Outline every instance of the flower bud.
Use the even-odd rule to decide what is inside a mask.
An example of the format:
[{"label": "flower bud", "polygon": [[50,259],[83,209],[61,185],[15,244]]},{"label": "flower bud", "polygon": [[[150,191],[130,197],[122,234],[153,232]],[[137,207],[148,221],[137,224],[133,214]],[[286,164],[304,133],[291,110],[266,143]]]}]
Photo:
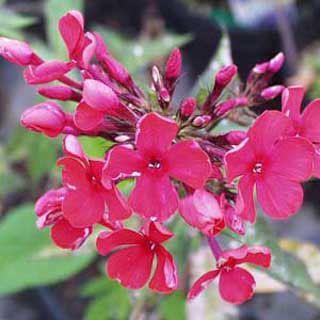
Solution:
[{"label": "flower bud", "polygon": [[215,79],[215,85],[225,88],[230,82],[233,78],[237,72],[238,70],[236,65],[232,64],[233,65],[226,66],[217,72]]},{"label": "flower bud", "polygon": [[284,53],[280,52],[273,58],[269,61],[268,71],[272,73],[276,73],[280,70],[284,63],[285,59]]},{"label": "flower bud", "polygon": [[202,115],[197,117],[193,120],[192,125],[196,127],[203,127],[208,124],[211,120],[212,119],[211,116],[207,115]]},{"label": "flower bud", "polygon": [[60,106],[53,102],[44,102],[31,107],[25,110],[22,115],[20,121],[22,126],[26,128],[36,132],[40,132],[50,137],[55,137],[61,133],[65,125],[66,121],[66,116],[64,112],[60,107]]},{"label": "flower bud", "polygon": [[265,89],[261,92],[261,97],[268,101],[269,100],[271,100],[275,98],[279,95],[281,94],[285,87],[282,85],[274,85],[276,86],[272,86]]},{"label": "flower bud", "polygon": [[235,108],[241,106],[246,106],[248,102],[248,99],[245,97],[240,97],[236,98],[232,98],[221,103],[217,105],[215,110],[214,113],[217,117],[221,116]]},{"label": "flower bud", "polygon": [[245,131],[237,130],[233,130],[226,134],[226,138],[227,142],[231,144],[232,145],[238,145],[247,137],[247,133]]},{"label": "flower bud", "polygon": [[9,39],[1,36],[0,41],[0,55],[7,60],[12,63],[17,64],[22,66],[26,66],[32,64],[37,64],[41,63],[41,59],[34,53],[27,43],[21,41]]},{"label": "flower bud", "polygon": [[197,104],[197,102],[195,98],[193,97],[186,97],[182,102],[180,108],[180,113],[182,117],[182,118],[186,119],[190,117],[194,112],[196,108]]},{"label": "flower bud", "polygon": [[253,67],[252,72],[258,74],[263,74],[267,72],[269,64],[268,62],[265,62],[257,64]]},{"label": "flower bud", "polygon": [[165,74],[165,78],[170,81],[175,81],[179,76],[181,72],[182,62],[182,58],[180,50],[177,48],[175,48],[171,53],[168,58],[166,65]]},{"label": "flower bud", "polygon": [[120,64],[117,60],[110,55],[104,55],[101,61],[103,65],[110,77],[124,86],[128,88],[128,87],[131,88],[132,86],[132,80],[126,68]]},{"label": "flower bud", "polygon": [[169,103],[171,98],[171,97],[168,91],[165,87],[162,87],[159,92],[159,96],[161,100],[167,103]]},{"label": "flower bud", "polygon": [[43,87],[38,89],[38,93],[43,96],[51,99],[55,99],[63,101],[73,100],[74,101],[80,101],[81,99],[81,95],[69,87],[65,86],[50,86],[48,87]]},{"label": "flower bud", "polygon": [[110,55],[108,48],[103,38],[100,33],[96,32],[93,32],[93,34],[96,40],[96,45],[95,52],[96,56],[99,61],[103,60],[103,59],[106,55]]}]

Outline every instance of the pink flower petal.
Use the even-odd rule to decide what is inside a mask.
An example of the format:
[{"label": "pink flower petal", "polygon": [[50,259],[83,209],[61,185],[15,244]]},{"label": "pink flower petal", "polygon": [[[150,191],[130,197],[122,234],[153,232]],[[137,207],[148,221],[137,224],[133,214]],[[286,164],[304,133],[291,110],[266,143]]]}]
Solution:
[{"label": "pink flower petal", "polygon": [[226,260],[225,264],[228,265],[228,263],[235,264],[249,263],[257,265],[262,267],[269,268],[271,261],[271,255],[270,251],[267,247],[259,246],[253,246],[249,247],[246,245],[242,245],[241,247],[224,251],[221,256],[222,259]]},{"label": "pink flower petal", "polygon": [[77,157],[81,159],[86,159],[86,157],[83,150],[78,138],[72,135],[66,135],[63,141],[63,150],[65,155]]},{"label": "pink flower petal", "polygon": [[253,277],[249,272],[244,269],[237,267],[230,270],[222,269],[219,282],[219,290],[222,298],[227,301],[234,304],[240,304],[252,298],[254,292],[255,286],[255,281]]},{"label": "pink flower petal", "polygon": [[159,246],[156,251],[157,259],[157,265],[153,276],[149,284],[149,288],[155,291],[162,293],[170,293],[178,288],[178,278],[176,266],[173,259],[172,255],[166,250],[161,246]]},{"label": "pink flower petal", "polygon": [[170,119],[162,117],[156,113],[152,112],[147,114],[141,118],[139,122],[137,127],[136,144],[139,152],[143,153],[164,154],[170,147],[172,142],[176,135],[178,131],[178,126],[175,122]]},{"label": "pink flower petal", "polygon": [[147,236],[150,240],[156,243],[161,243],[166,241],[173,237],[174,235],[171,231],[167,230],[161,223],[157,222],[149,221],[145,227]]},{"label": "pink flower petal", "polygon": [[263,156],[269,153],[274,143],[283,137],[286,137],[294,134],[294,129],[291,120],[286,116],[282,113],[278,111],[265,111],[262,115],[257,118],[253,125],[249,130],[248,135],[257,156]]},{"label": "pink flower petal", "polygon": [[306,180],[311,176],[313,168],[314,150],[313,146],[306,139],[298,137],[289,137],[282,140],[277,143],[272,151],[271,161],[270,168],[267,168],[265,174],[267,175],[271,174],[275,176],[280,176],[289,179],[293,181],[302,181]]},{"label": "pink flower petal", "polygon": [[203,186],[209,177],[211,173],[211,166],[210,161],[208,156],[200,147],[195,141],[190,140],[188,141],[183,141],[173,145],[168,155],[169,169],[169,175],[186,184],[196,189],[203,187]]},{"label": "pink flower petal", "polygon": [[94,129],[99,126],[99,124],[103,123],[104,117],[103,113],[92,108],[83,101],[77,106],[74,116],[74,120],[75,124],[78,128],[82,130],[87,131]]},{"label": "pink flower petal", "polygon": [[312,142],[316,143],[320,143],[320,124],[319,126],[320,120],[320,99],[315,99],[317,100],[312,101],[305,109],[302,114],[301,121],[302,122],[302,126],[299,133],[300,135],[307,138]]},{"label": "pink flower petal", "polygon": [[195,298],[204,290],[205,290],[218,275],[221,272],[218,270],[212,270],[214,271],[210,271],[201,276],[192,286],[188,293],[187,298],[189,300],[191,300]]},{"label": "pink flower petal", "polygon": [[231,183],[235,178],[243,175],[252,172],[252,167],[255,161],[255,155],[253,147],[251,143],[248,139],[246,139],[236,147],[226,153],[225,157],[225,161],[227,173],[228,181]]},{"label": "pink flower petal", "polygon": [[175,212],[178,207],[178,195],[168,176],[156,177],[144,174],[137,178],[136,185],[129,198],[129,204],[135,212],[148,219],[156,220],[161,222],[166,220]]},{"label": "pink flower petal", "polygon": [[103,178],[108,182],[110,178],[117,179],[123,177],[134,175],[135,173],[139,175],[139,172],[141,172],[144,162],[139,153],[126,146],[116,146],[108,152],[106,163],[103,169]]},{"label": "pink flower petal", "polygon": [[256,185],[257,193],[257,197],[260,204],[266,214],[270,217],[274,219],[286,219],[298,212],[302,204],[303,200],[303,190],[300,184],[297,182],[290,181],[287,177],[283,177],[278,175],[265,175],[262,179],[258,179]]},{"label": "pink flower petal", "polygon": [[282,94],[282,112],[295,121],[299,121],[300,115],[301,105],[303,100],[304,94],[304,88],[300,86],[293,86],[284,90]]},{"label": "pink flower petal", "polygon": [[52,227],[51,231],[51,235],[52,239],[56,245],[62,248],[66,249],[70,249],[74,250],[79,248],[84,242],[91,233],[92,229],[91,227],[87,228],[76,228],[72,227],[68,221],[64,219],[61,219]]},{"label": "pink flower petal", "polygon": [[143,287],[149,279],[151,271],[154,254],[152,250],[151,252],[146,246],[135,245],[128,248],[123,249],[115,253],[108,259],[107,264],[107,273],[109,277],[120,282],[122,286],[123,286],[129,289],[139,289]]},{"label": "pink flower petal", "polygon": [[244,175],[240,180],[238,186],[238,195],[236,201],[236,209],[242,219],[246,220],[252,223],[255,223],[256,217],[256,211],[253,197],[254,187],[254,183],[255,183],[254,179],[252,175]]},{"label": "pink flower petal", "polygon": [[132,212],[126,201],[126,200],[118,189],[117,187],[113,186],[112,188],[104,192],[104,197],[106,201],[108,212],[108,217],[110,221],[114,221],[127,219],[131,216]]},{"label": "pink flower petal", "polygon": [[313,175],[318,178],[320,178],[320,148],[319,146],[315,146],[314,164]]},{"label": "pink flower petal", "polygon": [[115,249],[121,246],[126,245],[143,245],[146,241],[144,236],[132,230],[128,229],[120,229],[113,232],[101,232],[98,237],[96,242],[96,246],[99,253],[104,256],[108,254]]},{"label": "pink flower petal", "polygon": [[89,188],[85,193],[83,190],[70,191],[66,196],[63,202],[62,208],[63,210],[64,216],[70,223],[73,227],[80,228],[91,226],[101,220],[103,214],[105,209],[105,202],[103,196],[98,192]]}]

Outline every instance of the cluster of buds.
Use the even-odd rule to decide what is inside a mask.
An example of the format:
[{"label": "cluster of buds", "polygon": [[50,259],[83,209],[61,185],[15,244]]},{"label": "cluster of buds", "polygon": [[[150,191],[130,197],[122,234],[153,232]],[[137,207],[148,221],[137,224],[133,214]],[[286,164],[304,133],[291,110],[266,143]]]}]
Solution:
[{"label": "cluster of buds", "polygon": [[[70,11],[60,19],[59,29],[69,54],[69,61],[44,61],[26,43],[0,37],[0,54],[9,61],[25,67],[24,76],[29,85],[40,85],[38,93],[50,100],[26,109],[21,118],[22,126],[50,137],[65,135],[63,142],[63,157],[56,162],[62,169],[62,187],[45,193],[35,204],[38,228],[51,227],[52,240],[61,248],[74,250],[79,248],[93,232],[97,225],[105,229],[97,238],[97,251],[102,255],[108,255],[106,270],[108,276],[130,289],[140,289],[148,283],[150,290],[162,293],[171,293],[179,287],[179,277],[174,258],[163,243],[174,240],[174,235],[167,227],[177,212],[187,225],[199,231],[207,240],[216,262],[216,268],[204,275],[192,285],[188,295],[189,299],[195,298],[212,280],[219,276],[219,287],[222,298],[237,305],[252,297],[255,285],[253,275],[237,265],[248,262],[268,269],[271,263],[271,253],[267,247],[256,246],[222,249],[217,238],[226,228],[242,237],[246,232],[246,223],[254,224],[256,220],[255,189],[257,199],[266,215],[273,219],[286,219],[298,212],[303,200],[302,183],[313,176],[320,177],[320,100],[315,100],[300,113],[304,90],[300,87],[268,87],[270,79],[282,66],[284,58],[281,53],[268,62],[255,66],[249,76],[244,90],[237,95],[226,90],[238,72],[235,65],[226,66],[216,74],[213,88],[202,105],[193,97],[187,97],[177,106],[173,105],[172,97],[181,72],[181,52],[176,48],[169,57],[164,72],[156,66],[152,71],[152,88],[156,91],[157,103],[150,102],[125,68],[111,54],[99,34],[84,31],[83,17],[78,11]],[[255,119],[247,131],[232,131],[222,134],[212,134],[212,128],[238,108],[244,108],[275,98],[282,91],[282,111],[266,111]],[[82,149],[78,136],[101,137],[114,143],[102,159],[91,159]],[[127,179],[135,180],[135,185],[127,198],[119,191],[118,184]],[[123,223],[134,214],[138,216],[138,230],[128,229]],[[58,103],[51,100],[74,102],[74,112],[66,112]],[[78,71],[78,79],[72,78],[69,74],[71,70]],[[156,266],[151,277],[154,259]]]}]

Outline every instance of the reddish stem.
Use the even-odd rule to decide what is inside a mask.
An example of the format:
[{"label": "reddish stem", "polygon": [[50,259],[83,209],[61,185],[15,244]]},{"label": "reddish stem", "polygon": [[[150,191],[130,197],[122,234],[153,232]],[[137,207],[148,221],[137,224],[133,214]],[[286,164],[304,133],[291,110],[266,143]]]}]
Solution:
[{"label": "reddish stem", "polygon": [[216,237],[213,237],[207,236],[208,243],[211,250],[216,260],[218,260],[222,252],[222,250],[219,244],[215,238]]}]

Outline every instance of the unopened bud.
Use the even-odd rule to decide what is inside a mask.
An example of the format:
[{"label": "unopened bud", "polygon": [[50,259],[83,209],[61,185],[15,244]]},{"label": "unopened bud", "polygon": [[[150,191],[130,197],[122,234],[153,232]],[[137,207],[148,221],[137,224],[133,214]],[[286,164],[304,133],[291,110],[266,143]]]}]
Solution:
[{"label": "unopened bud", "polygon": [[223,115],[228,112],[237,107],[244,106],[246,106],[248,102],[248,99],[245,97],[238,97],[236,98],[232,98],[221,103],[217,105],[215,110],[214,113],[218,117]]},{"label": "unopened bud", "polygon": [[40,132],[50,137],[55,137],[61,133],[65,125],[66,121],[66,116],[64,112],[59,105],[53,102],[44,102],[31,107],[24,111],[21,117],[20,121],[22,126],[26,128],[36,132]]},{"label": "unopened bud", "polygon": [[280,70],[284,63],[285,59],[284,53],[280,52],[273,58],[269,61],[268,71],[273,72],[271,73],[276,73]]},{"label": "unopened bud", "polygon": [[197,117],[193,120],[192,125],[196,127],[203,127],[207,125],[211,120],[212,119],[211,116],[207,115],[202,115]]},{"label": "unopened bud", "polygon": [[232,145],[238,145],[247,137],[247,133],[244,131],[238,130],[234,130],[227,133],[225,137],[228,143]]},{"label": "unopened bud", "polygon": [[1,36],[0,41],[0,55],[11,63],[26,66],[31,64],[34,65],[41,63],[42,60],[34,53],[27,43],[21,41],[9,39]]},{"label": "unopened bud", "polygon": [[162,87],[159,92],[159,96],[161,100],[167,103],[169,103],[171,98],[171,97],[168,91],[165,87]]},{"label": "unopened bud", "polygon": [[182,102],[180,108],[180,113],[182,117],[182,118],[186,119],[190,117],[194,112],[196,108],[197,104],[197,102],[195,98],[193,97],[186,97]]},{"label": "unopened bud", "polygon": [[282,85],[274,85],[276,86],[272,86],[265,89],[261,92],[261,97],[266,100],[271,100],[275,98],[281,94],[285,87]]},{"label": "unopened bud", "polygon": [[166,65],[165,74],[165,78],[170,81],[174,81],[180,76],[182,64],[182,58],[180,50],[177,48],[175,48],[171,53],[168,58]]},{"label": "unopened bud", "polygon": [[63,86],[51,86],[47,87],[43,87],[38,89],[38,93],[43,96],[51,99],[55,99],[63,101],[67,101],[71,100],[76,101],[80,101],[81,99],[81,95],[69,87]]},{"label": "unopened bud", "polygon": [[228,85],[233,78],[237,72],[238,70],[236,65],[232,64],[232,65],[227,66],[218,71],[215,78],[215,85],[218,85],[224,88],[225,87]]}]

